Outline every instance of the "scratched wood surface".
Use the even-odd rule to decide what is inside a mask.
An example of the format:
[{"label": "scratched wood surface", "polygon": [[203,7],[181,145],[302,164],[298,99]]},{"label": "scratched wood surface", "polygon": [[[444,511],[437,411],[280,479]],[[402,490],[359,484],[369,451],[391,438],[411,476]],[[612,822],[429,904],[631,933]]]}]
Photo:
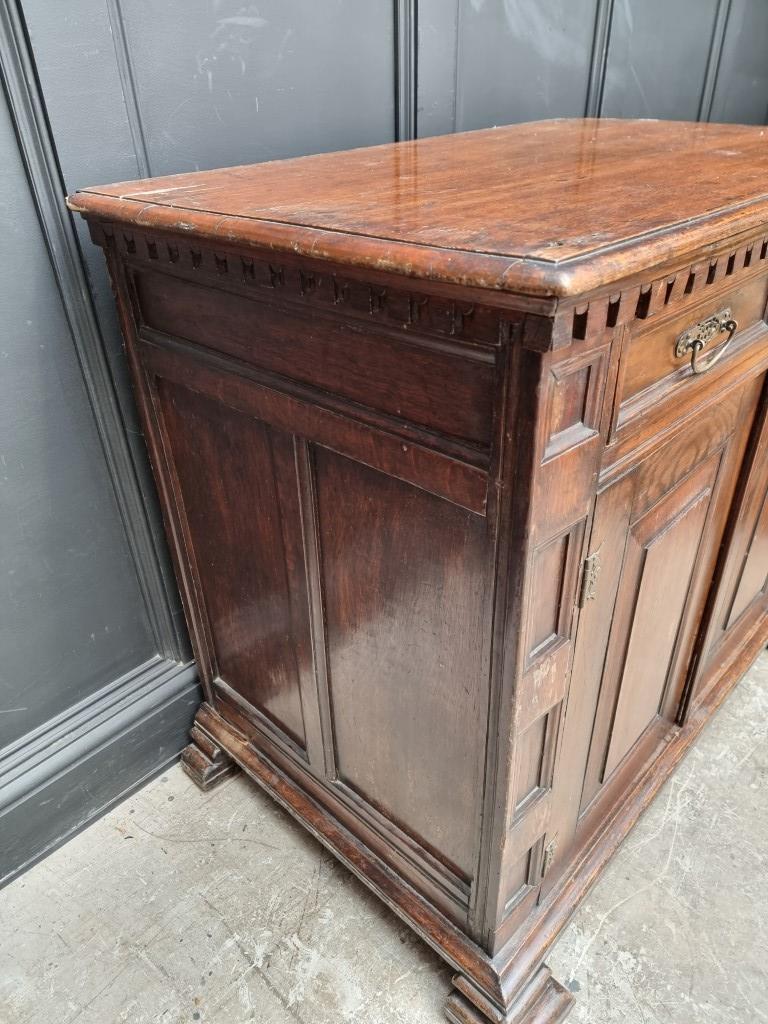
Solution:
[{"label": "scratched wood surface", "polygon": [[257,245],[425,277],[514,291],[571,294],[639,270],[653,261],[718,240],[734,222],[744,228],[764,222],[768,211],[768,147],[761,127],[668,122],[577,119],[540,122],[329,154],[103,186],[78,192],[70,202],[74,209],[120,222],[200,234],[223,241],[242,240]]}]

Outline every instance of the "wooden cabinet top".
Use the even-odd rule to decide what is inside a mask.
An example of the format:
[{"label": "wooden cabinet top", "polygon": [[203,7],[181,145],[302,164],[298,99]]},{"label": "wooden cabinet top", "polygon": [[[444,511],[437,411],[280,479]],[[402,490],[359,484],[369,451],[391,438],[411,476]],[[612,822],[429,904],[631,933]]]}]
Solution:
[{"label": "wooden cabinet top", "polygon": [[574,119],[529,123],[415,141],[224,169],[175,175],[82,190],[70,198],[70,208],[95,218],[237,245],[268,249],[424,279],[533,295],[573,297],[648,270],[704,256],[720,241],[753,234],[768,222],[768,129],[760,127],[655,121]]}]

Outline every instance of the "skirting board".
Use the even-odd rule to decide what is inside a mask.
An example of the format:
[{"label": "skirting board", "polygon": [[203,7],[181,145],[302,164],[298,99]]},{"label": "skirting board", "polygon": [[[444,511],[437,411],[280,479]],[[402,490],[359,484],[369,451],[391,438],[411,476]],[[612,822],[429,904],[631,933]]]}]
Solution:
[{"label": "skirting board", "polygon": [[182,665],[157,657],[137,667],[88,698],[0,751],[0,885],[6,884],[162,769],[175,761],[188,740],[188,733],[201,698],[195,665]]}]

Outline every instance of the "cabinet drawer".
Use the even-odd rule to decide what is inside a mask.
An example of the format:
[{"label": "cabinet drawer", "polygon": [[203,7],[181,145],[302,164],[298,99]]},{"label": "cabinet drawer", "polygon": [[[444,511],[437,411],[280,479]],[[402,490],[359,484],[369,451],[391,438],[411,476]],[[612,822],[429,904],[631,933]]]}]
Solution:
[{"label": "cabinet drawer", "polygon": [[133,273],[134,294],[140,331],[146,328],[195,343],[242,360],[254,366],[352,402],[358,405],[484,450],[490,447],[494,392],[495,360],[493,351],[478,347],[418,338],[401,339],[372,321],[370,325],[277,305],[159,272],[138,270]]},{"label": "cabinet drawer", "polygon": [[[761,275],[734,289],[722,291],[659,323],[634,327],[625,339],[618,378],[614,433],[618,433],[635,424],[642,415],[661,406],[668,409],[668,402],[674,403],[676,412],[682,415],[688,402],[696,401],[699,388],[715,370],[715,366],[696,374],[692,368],[692,351],[678,354],[678,339],[713,318],[719,317],[721,323],[731,317],[738,325],[730,343],[717,367],[717,372],[722,372],[744,347],[746,332],[763,321],[768,291],[768,277]],[[704,366],[724,347],[728,337],[728,330],[714,331],[700,355]]]}]

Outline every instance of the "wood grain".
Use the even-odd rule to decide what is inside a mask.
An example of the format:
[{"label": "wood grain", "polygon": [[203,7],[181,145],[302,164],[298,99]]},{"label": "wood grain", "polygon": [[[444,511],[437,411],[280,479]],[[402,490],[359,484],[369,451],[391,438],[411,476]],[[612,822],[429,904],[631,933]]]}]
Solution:
[{"label": "wood grain", "polygon": [[422,277],[512,291],[572,295],[636,272],[675,253],[695,250],[719,240],[734,228],[764,225],[768,208],[765,185],[768,157],[760,127],[605,119],[547,121],[242,167],[129,182],[78,192],[69,202],[74,210],[116,222],[194,234],[221,242],[243,240],[255,246]]}]

